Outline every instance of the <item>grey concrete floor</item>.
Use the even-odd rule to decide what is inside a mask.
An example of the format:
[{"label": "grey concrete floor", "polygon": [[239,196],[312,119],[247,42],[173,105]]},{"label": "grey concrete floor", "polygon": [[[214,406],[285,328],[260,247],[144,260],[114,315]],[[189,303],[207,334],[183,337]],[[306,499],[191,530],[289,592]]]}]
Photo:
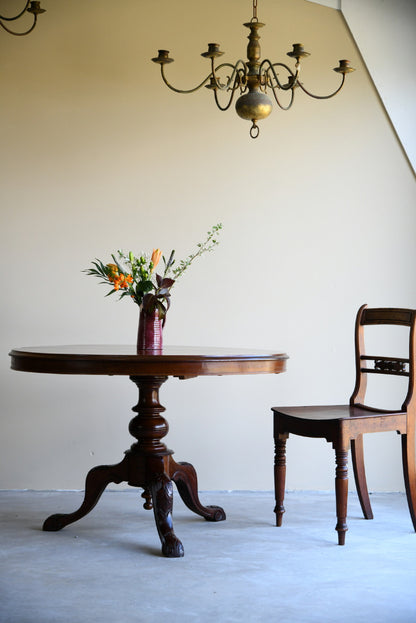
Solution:
[{"label": "grey concrete floor", "polygon": [[56,533],[41,532],[42,521],[53,512],[73,512],[84,498],[82,492],[0,492],[1,548],[0,623],[123,623],[167,621],[171,623],[204,622],[252,622],[405,623],[416,623],[416,535],[413,531],[404,494],[373,494],[371,498],[375,517],[371,522],[362,519],[358,501],[353,493],[349,499],[349,528],[345,547],[338,547],[335,529],[333,493],[289,492],[286,498],[286,512],[282,528],[274,527],[273,496],[271,492],[207,492],[200,494],[203,504],[220,504],[227,511],[227,521],[214,524],[208,522],[186,510],[175,490],[174,513],[175,532],[184,544],[185,558],[171,559],[162,558],[152,512],[143,510],[139,490],[105,492],[98,505],[88,516]]}]

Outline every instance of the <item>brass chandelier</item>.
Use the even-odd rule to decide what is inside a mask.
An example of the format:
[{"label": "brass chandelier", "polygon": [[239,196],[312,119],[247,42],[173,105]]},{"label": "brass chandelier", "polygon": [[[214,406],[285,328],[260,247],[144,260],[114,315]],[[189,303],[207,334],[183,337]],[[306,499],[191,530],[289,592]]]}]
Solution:
[{"label": "brass chandelier", "polygon": [[[9,33],[13,35],[19,36],[23,36],[28,34],[33,31],[36,25],[38,15],[46,11],[40,7],[40,2],[28,0],[26,3],[24,8],[18,14],[13,17],[9,17],[0,15],[0,25]],[[29,29],[23,32],[16,32],[7,27],[2,21],[9,22],[17,20],[23,16],[25,12],[33,14],[33,22]]]},{"label": "brass chandelier", "polygon": [[[228,110],[237,92],[241,93],[235,104],[236,112],[241,118],[251,121],[250,135],[253,139],[258,137],[259,133],[258,121],[269,116],[272,110],[272,100],[267,96],[268,91],[272,93],[277,104],[282,110],[288,110],[293,104],[295,91],[298,87],[309,96],[318,99],[328,99],[336,95],[343,87],[346,75],[354,70],[350,65],[348,60],[339,60],[339,66],[333,70],[342,75],[341,83],[335,91],[328,95],[315,95],[306,89],[299,79],[301,59],[309,56],[300,43],[293,44],[293,50],[286,54],[290,57],[296,59],[294,71],[284,63],[273,63],[268,59],[261,60],[261,51],[259,42],[260,36],[258,32],[265,24],[258,21],[257,14],[257,0],[253,0],[253,15],[251,21],[244,24],[250,31],[247,49],[247,61],[239,59],[235,64],[225,63],[220,64],[215,67],[215,60],[224,54],[219,48],[219,44],[209,42],[207,52],[202,52],[202,56],[211,60],[211,70],[207,77],[197,86],[188,90],[180,90],[171,85],[166,78],[164,66],[174,61],[167,50],[159,50],[156,58],[151,60],[160,65],[162,78],[165,84],[172,90],[178,93],[192,93],[198,90],[203,86],[213,91],[215,101],[218,108],[223,111]],[[278,95],[279,91],[290,91],[289,102],[285,104],[280,103]],[[225,105],[221,104],[218,97],[219,91],[228,93],[229,99]],[[277,68],[283,68],[286,82],[280,80]],[[218,74],[227,70],[231,73],[222,81]]]}]

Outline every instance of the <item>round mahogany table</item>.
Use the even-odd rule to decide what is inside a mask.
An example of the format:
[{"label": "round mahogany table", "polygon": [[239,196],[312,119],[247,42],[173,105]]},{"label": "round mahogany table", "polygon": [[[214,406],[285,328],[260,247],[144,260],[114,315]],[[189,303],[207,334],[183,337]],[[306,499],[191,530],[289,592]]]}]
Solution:
[{"label": "round mahogany table", "polygon": [[185,379],[203,375],[231,375],[277,373],[284,372],[287,355],[283,353],[222,348],[164,347],[162,351],[137,351],[135,346],[74,345],[66,346],[34,347],[14,349],[10,352],[12,369],[20,371],[59,374],[112,375],[127,375],[139,389],[139,403],[132,409],[137,415],[130,421],[129,431],[136,440],[119,464],[98,466],[91,469],[86,477],[84,501],[74,513],[52,515],[44,522],[43,531],[56,531],[83,517],[93,509],[108,484],[126,482],[131,486],[143,488],[144,509],[153,509],[157,529],[162,545],[162,553],[168,557],[179,557],[184,555],[183,545],[174,533],[172,521],[173,491],[172,481],[176,484],[179,494],[188,508],[209,521],[220,521],[225,519],[225,511],[217,506],[203,506],[199,500],[196,471],[191,464],[184,462],[177,463],[172,457],[173,452],[161,441],[168,431],[168,424],[162,414],[166,409],[159,403],[159,389],[169,376]]}]

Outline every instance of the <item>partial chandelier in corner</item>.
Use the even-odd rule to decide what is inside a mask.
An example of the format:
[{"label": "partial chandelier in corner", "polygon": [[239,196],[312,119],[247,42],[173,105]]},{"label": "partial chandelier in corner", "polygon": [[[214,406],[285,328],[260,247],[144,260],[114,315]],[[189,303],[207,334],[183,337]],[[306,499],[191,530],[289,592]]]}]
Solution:
[{"label": "partial chandelier in corner", "polygon": [[[301,58],[309,56],[300,43],[293,44],[293,50],[286,54],[290,57],[296,59],[294,71],[284,63],[273,63],[268,59],[261,60],[261,52],[259,42],[260,37],[258,30],[265,25],[257,20],[257,0],[253,0],[253,16],[250,22],[243,24],[250,30],[247,52],[248,61],[238,60],[235,64],[223,63],[215,67],[215,59],[223,55],[218,43],[208,43],[208,51],[201,54],[205,58],[211,59],[211,73],[197,86],[188,90],[180,90],[171,85],[166,78],[164,66],[173,62],[168,50],[158,50],[158,57],[151,60],[160,65],[162,78],[166,85],[172,90],[178,93],[192,93],[204,86],[208,89],[213,91],[216,104],[220,110],[225,111],[230,107],[236,92],[240,91],[240,95],[235,104],[236,112],[241,118],[251,121],[250,135],[253,139],[258,137],[259,133],[258,121],[269,116],[272,110],[272,102],[267,93],[268,89],[272,92],[275,100],[280,108],[287,110],[293,105],[295,90],[298,87],[309,96],[318,99],[328,99],[336,95],[344,85],[346,74],[354,71],[348,60],[339,60],[339,66],[333,70],[342,75],[341,85],[329,95],[316,95],[307,90],[299,80]],[[286,105],[279,102],[278,91],[290,91],[289,101]],[[227,92],[229,97],[228,102],[221,106],[218,96],[218,91]],[[286,83],[280,82],[277,68],[282,68],[286,75]],[[218,73],[228,69],[231,73],[222,81]]]},{"label": "partial chandelier in corner", "polygon": [[[23,36],[28,34],[33,31],[37,23],[37,19],[38,15],[46,11],[40,7],[40,2],[38,1],[28,0],[24,8],[18,14],[13,17],[4,16],[0,14],[0,25],[9,33],[16,36]],[[33,22],[29,29],[23,32],[16,32],[7,27],[2,21],[11,22],[17,20],[23,16],[26,12],[33,14]]]}]

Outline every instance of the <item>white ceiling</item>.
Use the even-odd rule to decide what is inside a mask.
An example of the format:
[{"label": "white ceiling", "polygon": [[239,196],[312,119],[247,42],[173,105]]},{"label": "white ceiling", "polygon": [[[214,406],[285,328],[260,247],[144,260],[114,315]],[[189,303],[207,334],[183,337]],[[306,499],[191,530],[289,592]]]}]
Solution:
[{"label": "white ceiling", "polygon": [[341,0],[308,0],[308,1],[323,5],[332,8],[336,9],[340,9],[341,7]]},{"label": "white ceiling", "polygon": [[411,62],[416,56],[416,0],[307,0],[335,9],[341,10],[365,63],[393,126],[412,167],[416,172],[416,73],[411,70]]}]

